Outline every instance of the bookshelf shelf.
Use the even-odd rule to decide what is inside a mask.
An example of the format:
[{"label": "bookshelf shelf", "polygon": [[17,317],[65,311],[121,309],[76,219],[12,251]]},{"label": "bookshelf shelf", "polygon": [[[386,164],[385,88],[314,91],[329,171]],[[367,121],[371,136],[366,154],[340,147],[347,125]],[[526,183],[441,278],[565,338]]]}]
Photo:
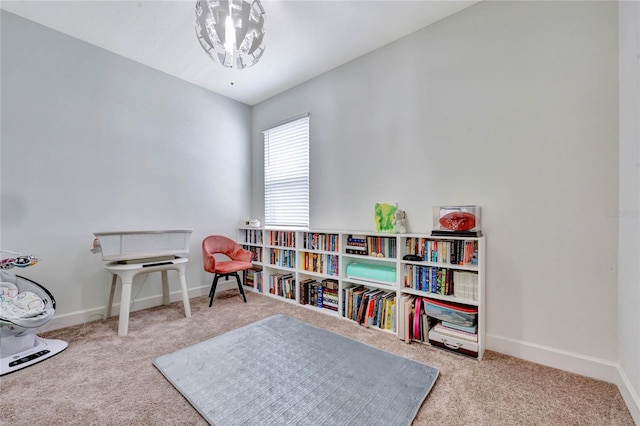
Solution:
[{"label": "bookshelf shelf", "polygon": [[326,308],[322,308],[315,306],[307,304],[304,304],[303,307],[317,312],[320,312],[326,315],[329,315],[337,317],[339,316],[338,311],[333,310]]},{"label": "bookshelf shelf", "polygon": [[429,266],[433,266],[443,268],[450,268],[452,267],[458,270],[472,271],[477,272],[479,268],[477,265],[456,265],[439,263],[422,261],[409,261],[401,260],[400,263],[402,265],[410,265]]},{"label": "bookshelf shelf", "polygon": [[[432,236],[427,234],[385,234],[362,231],[305,230],[248,228],[239,228],[238,241],[254,254],[254,270],[249,273],[251,279],[246,288],[329,315],[337,316],[358,325],[397,335],[400,340],[433,345],[481,359],[484,353],[485,315],[485,237]],[[444,319],[449,319],[451,308],[455,314],[470,315],[475,323],[467,330],[451,329]],[[372,277],[354,276],[350,265],[372,269]],[[419,260],[405,260],[406,255],[418,256]],[[376,271],[388,274],[377,280]],[[362,308],[362,312],[354,310],[354,304]]]},{"label": "bookshelf shelf", "polygon": [[443,301],[461,304],[472,306],[479,306],[479,302],[475,300],[471,299],[463,298],[452,296],[441,295],[430,293],[425,292],[408,288],[403,288],[400,290],[404,293]]},{"label": "bookshelf shelf", "polygon": [[352,259],[356,261],[363,260],[365,261],[384,262],[391,264],[395,264],[398,260],[396,258],[392,258],[378,257],[368,255],[346,254],[342,254],[340,255],[344,258]]},{"label": "bookshelf shelf", "polygon": [[394,283],[390,283],[379,281],[375,281],[365,280],[354,278],[345,277],[341,280],[346,283],[350,283],[364,286],[372,288],[385,289],[391,289],[395,291],[396,287]]},{"label": "bookshelf shelf", "polygon": [[312,271],[309,271],[302,269],[298,271],[299,275],[303,275],[305,276],[312,277],[320,279],[334,278],[335,279],[339,277],[336,275],[329,275]]}]

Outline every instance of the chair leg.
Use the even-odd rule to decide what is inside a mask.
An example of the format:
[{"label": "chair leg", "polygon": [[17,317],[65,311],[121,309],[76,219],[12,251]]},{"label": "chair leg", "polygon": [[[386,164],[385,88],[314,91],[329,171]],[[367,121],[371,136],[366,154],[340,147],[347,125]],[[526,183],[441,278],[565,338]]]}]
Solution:
[{"label": "chair leg", "polygon": [[211,307],[215,296],[215,293],[219,276],[218,274],[215,274],[210,291],[209,296],[210,298],[209,307]]},{"label": "chair leg", "polygon": [[236,273],[234,273],[235,277],[236,278],[239,290],[242,295],[245,304],[247,302],[244,290],[239,277],[239,275],[236,271]]}]

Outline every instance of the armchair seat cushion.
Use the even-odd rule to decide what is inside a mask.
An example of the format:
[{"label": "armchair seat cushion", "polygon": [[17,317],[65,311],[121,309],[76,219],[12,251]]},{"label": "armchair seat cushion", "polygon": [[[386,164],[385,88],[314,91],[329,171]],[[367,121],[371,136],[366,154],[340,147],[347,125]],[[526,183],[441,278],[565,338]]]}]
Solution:
[{"label": "armchair seat cushion", "polygon": [[215,273],[224,274],[250,269],[252,268],[252,262],[236,261],[231,260],[229,261],[217,261],[215,267]]}]

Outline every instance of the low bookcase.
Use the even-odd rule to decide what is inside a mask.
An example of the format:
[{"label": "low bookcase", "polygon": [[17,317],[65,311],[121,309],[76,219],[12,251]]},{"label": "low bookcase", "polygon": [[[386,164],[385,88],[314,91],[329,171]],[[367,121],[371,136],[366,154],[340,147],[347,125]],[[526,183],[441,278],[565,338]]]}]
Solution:
[{"label": "low bookcase", "polygon": [[249,289],[353,322],[358,325],[394,334],[408,343],[413,342],[436,346],[479,359],[483,357],[485,344],[485,237],[432,236],[428,234],[395,234],[357,231],[269,229],[241,227],[238,231],[238,242],[253,253],[254,269],[245,275],[245,283]]}]

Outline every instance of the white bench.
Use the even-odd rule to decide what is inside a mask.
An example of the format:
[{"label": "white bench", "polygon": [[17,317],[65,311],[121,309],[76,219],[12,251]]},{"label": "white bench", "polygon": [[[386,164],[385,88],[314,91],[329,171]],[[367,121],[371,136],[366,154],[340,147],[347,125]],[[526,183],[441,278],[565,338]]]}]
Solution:
[{"label": "white bench", "polygon": [[163,301],[163,305],[168,305],[170,301],[169,289],[167,271],[174,270],[178,272],[179,280],[183,301],[185,316],[190,318],[191,314],[185,276],[188,259],[176,256],[174,259],[153,261],[146,263],[143,261],[140,263],[130,263],[108,262],[104,264],[104,268],[113,274],[112,283],[109,300],[106,308],[105,319],[110,317],[118,276],[122,284],[118,333],[119,336],[126,336],[128,332],[128,327],[131,298],[131,291],[133,280],[136,275],[160,271],[162,275]]}]

